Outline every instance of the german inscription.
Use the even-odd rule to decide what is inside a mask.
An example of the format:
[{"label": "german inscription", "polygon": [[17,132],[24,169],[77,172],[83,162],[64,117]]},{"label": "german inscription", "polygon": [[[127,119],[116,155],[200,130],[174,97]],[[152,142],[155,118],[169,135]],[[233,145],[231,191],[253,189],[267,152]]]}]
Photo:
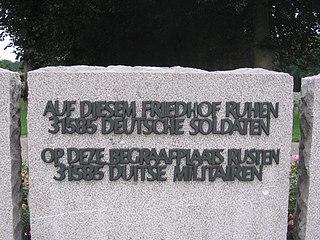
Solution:
[{"label": "german inscription", "polygon": [[[220,102],[175,102],[141,101],[141,109],[137,109],[138,104],[134,101],[130,102],[126,101],[67,101],[48,101],[44,109],[43,116],[49,119],[48,132],[52,134],[94,134],[99,131],[102,135],[113,134],[139,134],[148,135],[152,134],[189,135],[227,135],[239,134],[244,135],[269,135],[272,119],[278,118],[279,110],[279,103],[265,102],[247,102],[243,103],[231,101],[224,104]],[[124,180],[143,181],[167,181],[166,170],[169,165],[174,165],[173,181],[208,181],[212,182],[219,178],[225,181],[252,181],[256,179],[262,182],[263,170],[265,165],[279,164],[280,154],[280,149],[188,149],[122,148],[111,149],[99,148],[77,148],[71,147],[66,149],[60,148],[44,148],[41,153],[41,159],[46,163],[52,163],[57,169],[57,173],[54,179],[60,181],[67,179],[69,181],[94,181],[103,179],[105,174],[103,168],[107,165],[110,181]],[[189,126],[188,131],[183,130],[185,125]],[[108,159],[104,156],[108,153]]]}]

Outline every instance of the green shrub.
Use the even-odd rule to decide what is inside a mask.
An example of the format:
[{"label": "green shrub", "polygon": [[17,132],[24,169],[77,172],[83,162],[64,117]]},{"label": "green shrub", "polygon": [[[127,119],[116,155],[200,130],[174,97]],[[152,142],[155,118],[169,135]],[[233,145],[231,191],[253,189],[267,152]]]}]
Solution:
[{"label": "green shrub", "polygon": [[296,194],[298,175],[298,162],[297,160],[293,160],[291,163],[290,180],[289,200],[289,213],[294,214],[295,210],[296,202]]},{"label": "green shrub", "polygon": [[22,163],[21,175],[22,179],[22,218],[24,231],[25,239],[27,239],[30,234],[30,217],[28,203],[29,182],[29,176],[27,163],[24,160]]}]

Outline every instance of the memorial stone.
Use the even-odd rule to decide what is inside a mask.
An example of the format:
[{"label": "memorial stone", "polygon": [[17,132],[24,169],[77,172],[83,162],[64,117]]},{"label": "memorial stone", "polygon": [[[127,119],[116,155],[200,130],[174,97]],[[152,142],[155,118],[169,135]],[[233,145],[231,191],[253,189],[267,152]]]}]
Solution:
[{"label": "memorial stone", "polygon": [[1,114],[0,123],[1,128],[0,132],[0,167],[1,171],[0,178],[0,187],[1,191],[0,198],[0,223],[1,221],[0,230],[2,239],[13,239],[17,240],[22,239],[22,230],[23,228],[21,218],[22,191],[21,190],[21,166],[20,143],[20,101],[20,81],[18,73],[14,73],[0,68],[0,110]]},{"label": "memorial stone", "polygon": [[320,115],[320,75],[309,77],[302,79],[301,96],[301,108],[300,116],[301,136],[299,150],[300,153],[299,162],[298,197],[297,204],[298,238],[308,240],[320,239],[320,233],[319,229],[320,221],[320,204],[319,200],[320,192],[320,185],[317,177],[320,170],[319,158],[320,152],[320,121],[319,123]]},{"label": "memorial stone", "polygon": [[292,79],[289,75],[260,69],[244,69],[222,72],[213,72],[179,67],[167,68],[110,66],[106,68],[100,67],[75,66],[71,67],[49,67],[29,72],[29,90],[28,135],[30,171],[30,192],[31,234],[33,239],[197,239],[286,239],[289,179],[292,121]]}]

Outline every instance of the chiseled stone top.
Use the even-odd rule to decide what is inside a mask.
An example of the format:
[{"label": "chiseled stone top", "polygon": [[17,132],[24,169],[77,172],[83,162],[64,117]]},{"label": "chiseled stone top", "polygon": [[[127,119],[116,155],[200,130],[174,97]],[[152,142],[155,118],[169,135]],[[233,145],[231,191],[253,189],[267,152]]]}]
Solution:
[{"label": "chiseled stone top", "polygon": [[182,67],[178,66],[170,67],[162,67],[140,66],[133,66],[135,67],[127,66],[120,66],[122,65],[104,67],[98,66],[75,65],[77,66],[69,66],[47,67],[41,68],[31,72],[121,72],[131,72],[142,73],[146,72],[157,73],[200,73],[223,74],[262,74],[267,75],[271,74],[291,76],[288,73],[277,72],[260,68],[244,68],[226,71],[208,71],[194,68]]}]

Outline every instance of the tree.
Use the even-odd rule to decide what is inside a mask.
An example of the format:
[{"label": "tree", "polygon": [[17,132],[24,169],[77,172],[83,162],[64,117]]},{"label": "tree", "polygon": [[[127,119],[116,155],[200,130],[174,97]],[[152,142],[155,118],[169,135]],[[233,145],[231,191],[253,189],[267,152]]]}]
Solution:
[{"label": "tree", "polygon": [[69,1],[57,0],[41,0],[17,1],[2,0],[0,4],[0,24],[12,40],[15,45],[20,47],[17,52],[32,69],[47,65],[65,65],[78,64],[101,65],[119,64],[132,65],[150,65],[167,66],[178,65],[202,68],[210,70],[239,68],[240,67],[262,67],[272,69],[282,70],[291,65],[296,66],[300,69],[310,64],[310,57],[305,57],[311,53],[315,56],[314,48],[319,40],[319,25],[320,3],[316,0],[303,1],[299,0],[230,0],[226,1],[218,0],[178,0],[172,1],[140,0],[139,3],[129,0],[117,1],[107,0],[73,0]]},{"label": "tree", "polygon": [[22,62],[17,62],[19,61],[13,62],[9,60],[0,60],[0,68],[6,69],[12,71],[17,72],[21,72],[22,70]]}]

